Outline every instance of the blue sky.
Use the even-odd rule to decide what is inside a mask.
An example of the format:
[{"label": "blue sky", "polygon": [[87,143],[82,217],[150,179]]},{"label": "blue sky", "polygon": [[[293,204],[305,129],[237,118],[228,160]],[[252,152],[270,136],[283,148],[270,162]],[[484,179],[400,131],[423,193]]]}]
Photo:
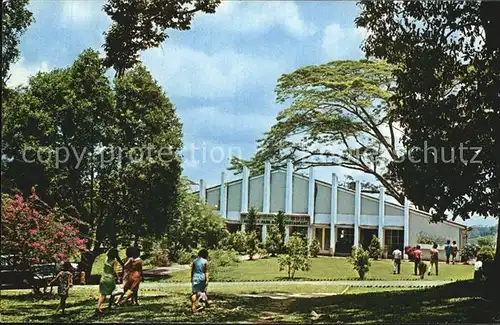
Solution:
[{"label": "blue sky", "polygon": [[[200,14],[194,17],[191,31],[169,31],[170,36],[160,48],[148,50],[141,55],[143,61],[175,105],[183,123],[184,141],[184,174],[194,181],[203,178],[210,185],[220,182],[220,174],[228,165],[231,153],[248,159],[256,150],[256,142],[272,125],[278,112],[285,107],[275,104],[274,88],[280,75],[291,72],[306,65],[325,63],[337,59],[359,59],[364,57],[360,47],[365,35],[364,31],[356,28],[354,22],[359,10],[354,1],[339,2],[335,1],[224,1],[215,14]],[[110,21],[101,9],[103,0],[67,1],[33,0],[30,6],[36,21],[23,36],[21,46],[21,58],[12,69],[11,85],[25,83],[28,77],[37,72],[70,65],[79,53],[87,48],[100,49],[104,39],[103,32],[107,30]],[[364,181],[374,179],[359,172],[336,168],[322,168],[315,171],[316,178],[330,181],[332,172],[337,173],[341,179],[347,174]]]}]

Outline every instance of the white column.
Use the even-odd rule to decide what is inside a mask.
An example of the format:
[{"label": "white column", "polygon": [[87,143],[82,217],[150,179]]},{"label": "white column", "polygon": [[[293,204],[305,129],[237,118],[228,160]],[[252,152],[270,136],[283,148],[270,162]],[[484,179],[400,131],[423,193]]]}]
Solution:
[{"label": "white column", "polygon": [[310,223],[308,229],[308,238],[312,240],[313,223],[314,225],[315,215],[315,202],[314,198],[315,194],[315,185],[314,168],[310,166],[309,173],[308,194],[308,213],[310,216]]},{"label": "white column", "polygon": [[286,178],[285,199],[285,211],[283,211],[287,214],[291,214],[292,213],[293,191],[293,165],[290,159],[287,161]]},{"label": "white column", "polygon": [[221,175],[220,195],[220,204],[219,211],[221,215],[225,218],[226,218],[226,191],[225,176],[225,172],[222,172]]},{"label": "white column", "polygon": [[243,231],[244,233],[245,229],[245,225],[243,222],[241,225],[241,231]]},{"label": "white column", "polygon": [[379,220],[378,231],[378,235],[382,248],[384,247],[385,243],[384,233],[385,217],[385,189],[384,187],[380,187],[379,196]]},{"label": "white column", "polygon": [[271,184],[271,165],[269,161],[266,161],[265,164],[264,182],[263,195],[263,213],[269,213],[270,211],[270,200],[271,194],[270,190]]},{"label": "white column", "polygon": [[290,234],[290,229],[288,225],[285,228],[285,242],[286,244],[289,240]]},{"label": "white column", "polygon": [[199,186],[199,197],[202,202],[206,202],[206,185],[203,179],[200,179]]},{"label": "white column", "polygon": [[409,244],[409,202],[407,198],[405,196],[404,205],[404,247],[408,246]]},{"label": "white column", "polygon": [[359,226],[360,222],[361,202],[361,186],[360,181],[356,181],[355,199],[354,220],[354,246],[358,246],[359,245],[360,235],[360,231]]},{"label": "white column", "polygon": [[261,232],[261,241],[264,242],[266,241],[267,233],[267,225],[263,224],[265,225],[262,225]]},{"label": "white column", "polygon": [[338,179],[335,173],[332,173],[332,180],[331,203],[331,207],[330,230],[330,247],[332,255],[333,255],[335,251],[336,237],[336,230],[335,226],[337,223],[337,219],[338,187]]},{"label": "white column", "polygon": [[248,167],[243,167],[242,178],[242,182],[241,203],[241,212],[248,212],[249,185],[249,171]]}]

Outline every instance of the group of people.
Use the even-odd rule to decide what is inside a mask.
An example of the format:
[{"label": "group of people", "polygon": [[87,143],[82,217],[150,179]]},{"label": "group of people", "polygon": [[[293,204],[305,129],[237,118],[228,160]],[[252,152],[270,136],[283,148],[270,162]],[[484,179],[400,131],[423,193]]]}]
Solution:
[{"label": "group of people", "polygon": [[[114,304],[121,306],[129,301],[134,305],[138,305],[138,291],[140,283],[143,281],[143,265],[140,255],[140,250],[136,247],[129,247],[126,251],[126,257],[123,261],[119,257],[118,250],[114,247],[107,252],[103,270],[99,285],[99,295],[96,312],[101,314],[104,301],[109,295],[109,309]],[[199,311],[200,309],[209,305],[209,301],[206,292],[209,278],[208,267],[208,251],[202,248],[194,258],[191,268],[192,291],[191,298],[191,308],[193,312]],[[58,294],[60,298],[59,304],[56,310],[56,314],[60,311],[64,314],[69,291],[73,284],[73,267],[69,262],[65,262],[62,266],[61,270],[54,279],[49,283],[50,287],[54,282],[58,281]],[[119,277],[117,270],[118,263],[121,265],[123,270],[122,279],[123,286],[121,287],[116,284]],[[204,306],[199,308],[196,306],[201,302]]]},{"label": "group of people", "polygon": [[[446,264],[449,264],[451,259],[452,264],[455,264],[458,253],[458,247],[456,241],[452,242],[448,239],[445,248]],[[438,276],[439,254],[438,246],[435,242],[430,250],[430,268],[427,275],[431,275],[432,271],[435,270],[435,275]],[[392,253],[394,263],[393,264],[393,274],[400,274],[401,268],[401,261],[403,257],[403,253],[400,249],[396,248]],[[419,270],[419,265],[422,261],[423,252],[420,245],[417,245],[415,250],[412,251],[413,256],[414,268],[414,274],[418,276]]]}]

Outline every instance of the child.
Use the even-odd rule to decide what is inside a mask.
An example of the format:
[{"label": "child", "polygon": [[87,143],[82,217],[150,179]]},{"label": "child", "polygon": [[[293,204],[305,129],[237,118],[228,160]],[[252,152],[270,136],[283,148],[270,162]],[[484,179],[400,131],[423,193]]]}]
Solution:
[{"label": "child", "polygon": [[139,287],[139,285],[142,280],[142,261],[139,256],[140,256],[140,252],[138,248],[134,247],[130,247],[127,251],[127,257],[130,256],[127,261],[124,265],[124,280],[123,291],[126,293],[120,297],[116,303],[120,305],[124,305],[129,299],[132,299],[132,305],[138,305],[137,294]]},{"label": "child", "polygon": [[447,264],[449,264],[451,252],[452,248],[450,242],[450,240],[447,240],[445,247],[446,263]]},{"label": "child", "polygon": [[452,257],[452,264],[454,265],[455,263],[458,251],[458,247],[456,241],[453,241],[452,249],[451,253]]},{"label": "child", "polygon": [[393,274],[396,274],[396,270],[398,275],[399,273],[400,275],[401,262],[402,252],[397,248],[393,251],[392,255],[394,260],[393,269]]},{"label": "child", "polygon": [[413,251],[414,261],[414,274],[416,275],[420,274],[418,273],[418,266],[421,261],[422,253],[420,245],[417,245],[415,250]]},{"label": "child", "polygon": [[205,249],[201,249],[198,254],[198,258],[194,261],[191,269],[192,291],[191,299],[192,307],[191,305],[192,312],[197,312],[196,304],[201,301],[205,302],[205,306],[208,306],[208,299],[206,295],[206,289],[208,285],[209,278],[208,265],[208,251]]},{"label": "child", "polygon": [[437,277],[438,275],[438,268],[439,252],[437,248],[439,246],[435,243],[434,242],[433,247],[430,251],[430,269],[428,273],[429,277],[430,276],[433,268],[434,265],[435,267],[435,273]]},{"label": "child", "polygon": [[59,280],[58,290],[58,294],[60,297],[60,302],[57,308],[55,313],[57,314],[60,309],[62,314],[65,315],[66,300],[68,296],[69,292],[69,288],[73,286],[73,274],[72,272],[73,268],[69,262],[64,262],[62,269],[57,275],[49,284],[50,287],[56,280]]}]

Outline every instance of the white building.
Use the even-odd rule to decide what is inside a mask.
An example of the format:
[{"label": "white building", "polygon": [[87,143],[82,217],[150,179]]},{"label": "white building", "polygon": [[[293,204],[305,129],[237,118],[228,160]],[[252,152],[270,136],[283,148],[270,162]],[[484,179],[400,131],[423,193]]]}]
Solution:
[{"label": "white building", "polygon": [[390,252],[397,247],[401,249],[407,245],[417,245],[417,238],[421,232],[454,241],[462,248],[464,242],[466,226],[450,221],[436,224],[430,222],[430,214],[411,208],[407,199],[403,206],[385,201],[385,188],[381,188],[378,198],[361,193],[360,181],[356,182],[356,191],[339,187],[337,176],[333,173],[331,184],[314,178],[314,169],[310,168],[308,177],[294,172],[292,163],[288,161],[286,170],[273,170],[267,161],[264,175],[249,177],[249,170],[244,168],[241,179],[226,182],[224,171],[221,176],[222,192],[220,184],[207,189],[204,181],[200,180],[199,196],[209,204],[217,207],[218,212],[226,219],[230,231],[244,230],[244,219],[250,207],[254,207],[258,211],[257,220],[258,229],[263,241],[266,237],[267,226],[277,212],[283,211],[288,218],[287,239],[293,232],[301,232],[319,240],[322,254],[347,254],[355,242],[366,247],[374,234],[378,237],[386,251]]}]

